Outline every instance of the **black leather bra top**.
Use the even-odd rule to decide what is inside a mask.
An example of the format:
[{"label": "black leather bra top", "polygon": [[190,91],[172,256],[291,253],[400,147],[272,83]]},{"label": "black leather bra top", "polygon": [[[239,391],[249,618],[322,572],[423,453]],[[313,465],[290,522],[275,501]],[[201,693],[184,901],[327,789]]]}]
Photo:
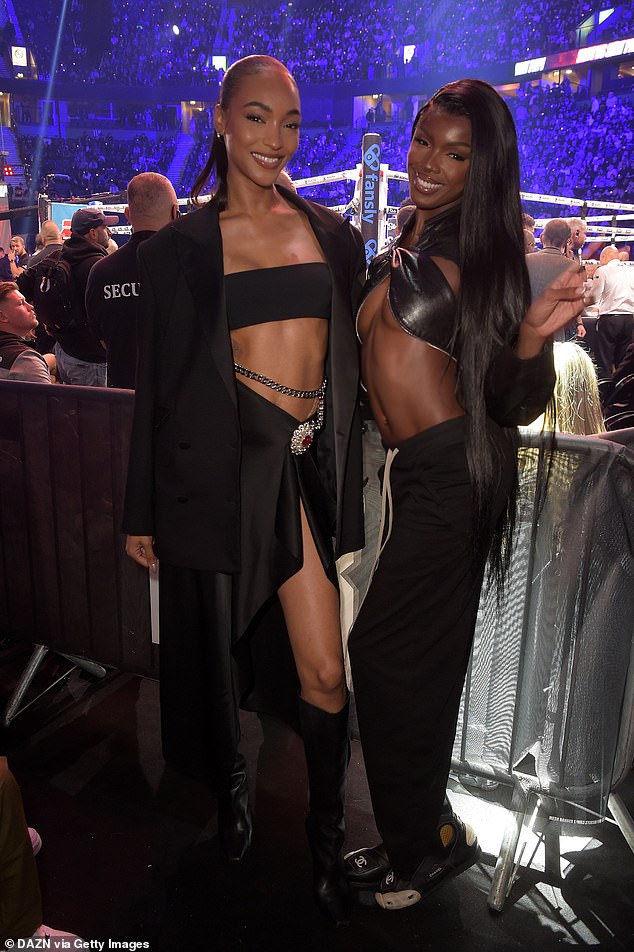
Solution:
[{"label": "black leather bra top", "polygon": [[451,355],[454,350],[457,327],[457,301],[452,289],[440,269],[432,260],[432,256],[445,258],[459,265],[459,239],[460,205],[428,221],[416,247],[392,246],[372,260],[370,265],[364,295],[365,297],[389,275],[390,281],[388,299],[394,318],[406,332]]},{"label": "black leather bra top", "polygon": [[330,319],[332,290],[329,266],[322,261],[268,268],[247,270],[225,275],[225,298],[229,328],[233,330],[258,324],[304,317]]}]

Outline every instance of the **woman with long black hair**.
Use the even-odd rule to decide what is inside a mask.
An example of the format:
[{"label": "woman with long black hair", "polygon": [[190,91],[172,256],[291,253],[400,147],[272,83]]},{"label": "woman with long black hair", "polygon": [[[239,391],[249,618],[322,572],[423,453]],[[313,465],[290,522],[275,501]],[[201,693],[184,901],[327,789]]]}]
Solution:
[{"label": "woman with long black hair", "polygon": [[322,910],[338,924],[349,917],[349,889],[342,866],[344,780],[348,757],[348,703],[343,664],[335,558],[362,543],[360,428],[358,424],[358,364],[353,315],[359,300],[365,269],[361,235],[339,216],[275,184],[297,147],[301,116],[298,89],[287,69],[271,56],[250,56],[230,66],[214,114],[214,138],[210,156],[192,191],[195,202],[211,175],[216,174],[212,201],[159,232],[139,249],[143,321],[124,525],[129,555],[145,567],[160,564],[160,635],[162,736],[166,759],[203,771],[218,788],[220,835],[230,859],[241,861],[252,841],[245,763],[239,751],[238,706],[281,714],[302,729],[311,788],[307,830],[312,851],[316,898]]},{"label": "woman with long black hair", "polygon": [[395,246],[372,262],[357,327],[362,344],[362,375],[387,453],[383,482],[385,520],[375,573],[348,642],[360,733],[376,822],[383,841],[379,847],[354,851],[345,858],[350,880],[360,886],[375,886],[378,905],[393,910],[415,903],[443,878],[474,863],[479,853],[475,834],[452,811],[445,794],[460,699],[474,632],[479,596],[489,552],[494,578],[501,579],[508,556],[516,472],[516,425],[531,421],[545,406],[554,385],[551,336],[582,310],[582,279],[575,265],[531,305],[522,234],[517,145],[512,118],[502,99],[488,83],[467,79],[444,86],[416,115],[408,158],[410,193],[416,209]]}]

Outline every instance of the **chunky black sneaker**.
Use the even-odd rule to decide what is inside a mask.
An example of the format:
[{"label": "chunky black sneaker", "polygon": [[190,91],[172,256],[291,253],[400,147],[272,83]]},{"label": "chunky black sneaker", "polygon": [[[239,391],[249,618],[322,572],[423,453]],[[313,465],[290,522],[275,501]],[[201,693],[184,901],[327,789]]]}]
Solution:
[{"label": "chunky black sneaker", "polygon": [[375,847],[358,849],[344,855],[344,867],[346,876],[351,886],[358,888],[374,888],[379,887],[383,878],[389,873],[391,866],[387,853],[382,843]]},{"label": "chunky black sneaker", "polygon": [[465,870],[478,861],[481,851],[473,829],[455,816],[445,822],[440,829],[441,840],[445,849],[437,854],[426,856],[419,865],[409,881],[399,878],[397,873],[392,869],[384,876],[375,895],[376,902],[384,909],[398,910],[415,904],[444,880]]},{"label": "chunky black sneaker", "polygon": [[[344,867],[346,876],[351,886],[361,889],[373,889],[379,887],[382,880],[391,871],[391,864],[384,844],[381,843],[374,847],[357,849],[344,855]],[[442,843],[442,831],[445,825],[452,822],[454,815],[451,805],[447,797],[445,798],[438,828]]]}]

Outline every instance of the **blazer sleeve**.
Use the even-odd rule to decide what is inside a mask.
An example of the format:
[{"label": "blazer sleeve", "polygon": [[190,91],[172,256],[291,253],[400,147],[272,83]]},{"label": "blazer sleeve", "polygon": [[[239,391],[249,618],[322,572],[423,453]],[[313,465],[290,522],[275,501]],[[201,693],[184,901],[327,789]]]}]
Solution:
[{"label": "blazer sleeve", "polygon": [[138,253],[140,280],[140,311],[137,370],[137,381],[122,529],[125,533],[135,535],[154,535],[154,417],[156,378],[157,319],[158,307],[154,292],[151,274],[141,246]]},{"label": "blazer sleeve", "polygon": [[536,357],[525,359],[519,358],[509,344],[503,346],[493,361],[486,380],[485,395],[488,415],[500,426],[509,427],[529,424],[542,413],[553,392],[555,381],[552,343],[548,343]]}]

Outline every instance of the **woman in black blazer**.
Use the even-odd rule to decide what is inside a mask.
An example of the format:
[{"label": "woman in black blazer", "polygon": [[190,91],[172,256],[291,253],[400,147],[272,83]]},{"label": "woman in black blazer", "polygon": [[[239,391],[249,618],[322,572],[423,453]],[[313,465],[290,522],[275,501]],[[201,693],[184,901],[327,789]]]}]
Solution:
[{"label": "woman in black blazer", "polygon": [[349,916],[349,894],[341,863],[344,781],[348,755],[348,703],[343,664],[335,558],[362,545],[361,474],[357,352],[353,321],[364,278],[363,246],[359,233],[337,215],[274,184],[297,148],[300,108],[297,86],[283,65],[270,57],[252,56],[237,62],[226,73],[214,118],[215,135],[209,161],[194,186],[194,199],[215,169],[215,190],[211,202],[157,233],[139,249],[143,311],[135,412],[124,520],[128,554],[145,567],[160,565],[161,683],[162,736],[166,758],[214,777],[219,799],[219,831],[230,859],[242,860],[252,840],[244,758],[238,753],[238,706],[281,713],[302,728],[311,790],[307,830],[313,854],[316,896],[322,910],[338,923]]}]

